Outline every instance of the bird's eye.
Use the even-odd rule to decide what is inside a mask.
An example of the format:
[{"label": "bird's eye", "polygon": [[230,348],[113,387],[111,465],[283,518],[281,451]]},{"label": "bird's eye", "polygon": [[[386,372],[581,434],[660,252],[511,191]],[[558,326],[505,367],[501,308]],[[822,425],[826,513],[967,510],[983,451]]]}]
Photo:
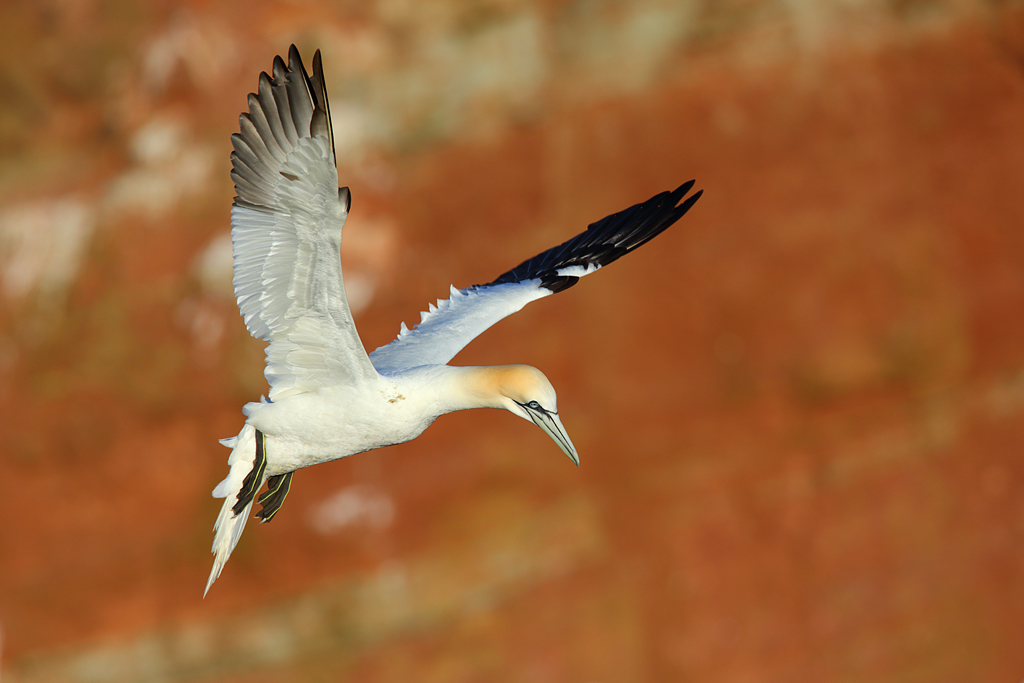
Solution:
[{"label": "bird's eye", "polygon": [[534,410],[539,410],[541,409],[541,405],[535,400],[526,404],[527,406],[528,407]]}]

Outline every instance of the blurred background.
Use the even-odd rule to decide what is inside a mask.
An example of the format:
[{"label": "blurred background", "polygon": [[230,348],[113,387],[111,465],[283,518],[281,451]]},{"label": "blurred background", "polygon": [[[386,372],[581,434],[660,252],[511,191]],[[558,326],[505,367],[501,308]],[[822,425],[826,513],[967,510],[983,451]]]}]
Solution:
[{"label": "blurred background", "polygon": [[[194,681],[871,682],[1021,681],[1024,661],[1024,3],[998,0],[652,0],[262,1],[5,0],[0,13],[0,511],[0,666],[3,682]],[[219,439],[239,432],[242,404],[264,393],[262,345],[247,335],[231,295],[229,137],[261,72],[294,41],[309,61],[322,48],[342,181],[354,190],[343,255],[356,320],[369,350],[385,343],[450,286],[484,282],[600,218],[694,177],[706,193],[687,216],[653,243],[564,294],[536,303],[488,331],[454,360],[457,365],[528,363],[543,369],[558,390],[562,417],[582,456],[578,471],[539,429],[496,410],[446,415],[415,442],[297,472],[289,501],[271,525],[250,525],[220,579],[202,601],[217,502],[209,492],[228,470]]]}]

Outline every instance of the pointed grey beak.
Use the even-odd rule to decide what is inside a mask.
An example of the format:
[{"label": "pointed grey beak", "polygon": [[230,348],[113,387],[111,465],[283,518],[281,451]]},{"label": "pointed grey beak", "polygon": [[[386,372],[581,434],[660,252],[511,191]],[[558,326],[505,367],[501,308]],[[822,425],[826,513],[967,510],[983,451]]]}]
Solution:
[{"label": "pointed grey beak", "polygon": [[535,424],[551,437],[561,449],[578,467],[579,463],[579,457],[557,414],[543,410],[536,410],[523,406]]}]

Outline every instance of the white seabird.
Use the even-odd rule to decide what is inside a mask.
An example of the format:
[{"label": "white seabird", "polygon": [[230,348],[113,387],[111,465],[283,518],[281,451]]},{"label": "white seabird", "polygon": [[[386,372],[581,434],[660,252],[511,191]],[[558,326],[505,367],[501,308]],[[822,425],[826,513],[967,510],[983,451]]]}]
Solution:
[{"label": "white seabird", "polygon": [[[260,73],[258,92],[248,96],[249,112],[240,115],[240,133],[233,135],[232,172],[236,193],[231,214],[235,295],[247,328],[254,337],[268,342],[266,371],[270,398],[244,406],[245,423],[239,435],[220,442],[232,449],[227,477],[214,488],[213,496],[226,498],[215,524],[214,563],[205,591],[214,583],[238,540],[254,501],[263,507],[255,516],[269,522],[283,504],[296,469],[415,439],[441,414],[472,408],[502,408],[536,424],[578,465],[578,455],[560,420],[555,390],[542,372],[530,366],[453,367],[446,364],[467,344],[492,325],[532,301],[573,286],[579,279],[642,245],[676,222],[700,198],[700,190],[684,200],[694,181],[593,223],[581,234],[526,261],[487,284],[451,290],[449,298],[429,307],[414,330],[402,325],[397,339],[367,355],[359,338],[346,298],[339,252],[351,198],[348,187],[339,188],[331,122],[319,50],[314,56],[310,78],[294,45],[289,49],[288,66],[276,56],[271,75]],[[265,481],[269,489],[256,498]]]}]

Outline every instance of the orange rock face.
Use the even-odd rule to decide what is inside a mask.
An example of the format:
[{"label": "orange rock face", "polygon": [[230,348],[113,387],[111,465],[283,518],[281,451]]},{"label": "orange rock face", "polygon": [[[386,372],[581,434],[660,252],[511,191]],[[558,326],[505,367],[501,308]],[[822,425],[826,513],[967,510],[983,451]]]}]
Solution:
[{"label": "orange rock face", "polygon": [[[32,47],[50,81],[23,82],[0,127],[13,152],[0,168],[0,400],[4,530],[0,537],[0,665],[11,680],[700,681],[905,681],[1018,680],[1024,663],[1024,176],[1024,20],[1006,11],[994,18],[886,19],[865,37],[818,45],[788,20],[699,17],[683,39],[656,27],[689,25],[667,9],[623,17],[569,3],[498,3],[477,17],[460,2],[429,16],[404,16],[391,6],[330,17],[327,29],[276,5],[259,5],[235,26],[227,9],[196,6],[191,15],[129,17],[158,38],[103,53],[104,69],[83,62],[63,72]],[[298,472],[287,504],[271,525],[251,525],[207,600],[201,600],[217,503],[208,494],[226,471],[227,451],[215,441],[238,432],[241,404],[263,393],[261,345],[247,336],[226,284],[223,236],[229,228],[228,137],[260,70],[292,40],[323,48],[336,127],[351,132],[340,174],[355,196],[342,258],[363,303],[356,319],[368,349],[381,345],[449,287],[482,282],[614,211],[694,177],[705,195],[676,227],[601,273],[500,323],[455,358],[458,364],[528,363],[543,369],[558,391],[561,416],[582,457],[579,471],[537,429],[494,410],[446,415],[415,442]],[[100,60],[96,45],[67,47]],[[82,8],[84,25],[108,26]],[[27,135],[34,110],[42,136]],[[41,31],[27,9],[17,19]]]}]

